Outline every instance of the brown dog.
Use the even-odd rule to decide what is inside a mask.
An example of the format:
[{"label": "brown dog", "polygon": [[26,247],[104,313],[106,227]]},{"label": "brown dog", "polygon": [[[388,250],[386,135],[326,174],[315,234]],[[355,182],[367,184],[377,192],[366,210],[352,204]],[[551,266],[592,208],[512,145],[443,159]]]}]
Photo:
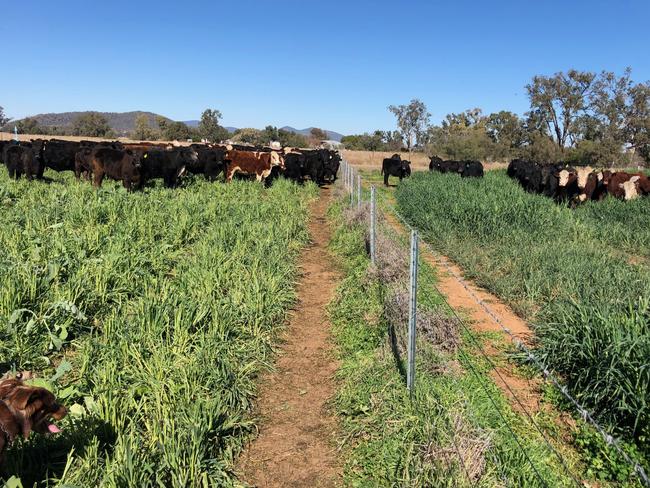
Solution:
[{"label": "brown dog", "polygon": [[32,431],[39,433],[56,433],[61,431],[48,419],[61,420],[68,414],[66,408],[57,402],[55,396],[45,388],[26,386],[21,380],[11,379],[0,380],[0,462],[5,448],[9,445],[21,434],[26,440]]}]

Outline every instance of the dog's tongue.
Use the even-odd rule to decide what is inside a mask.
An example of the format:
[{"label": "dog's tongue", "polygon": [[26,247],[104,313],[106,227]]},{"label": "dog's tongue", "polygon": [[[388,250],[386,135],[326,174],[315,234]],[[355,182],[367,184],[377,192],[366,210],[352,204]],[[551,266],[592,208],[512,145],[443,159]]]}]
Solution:
[{"label": "dog's tongue", "polygon": [[49,432],[55,434],[53,433],[58,433],[62,431],[54,424],[53,423],[49,423],[47,427]]}]

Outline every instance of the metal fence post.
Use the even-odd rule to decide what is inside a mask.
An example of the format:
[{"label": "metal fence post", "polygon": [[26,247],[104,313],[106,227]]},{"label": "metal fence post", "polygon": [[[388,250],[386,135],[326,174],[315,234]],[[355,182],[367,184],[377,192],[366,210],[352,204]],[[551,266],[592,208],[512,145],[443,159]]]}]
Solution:
[{"label": "metal fence post", "polygon": [[361,188],[361,178],[360,174],[357,174],[357,207],[360,208],[361,206],[362,197]]},{"label": "metal fence post", "polygon": [[345,183],[345,187],[349,192],[350,184],[349,186],[350,171],[350,167],[349,163],[346,162],[346,168]]},{"label": "metal fence post", "polygon": [[407,382],[407,387],[411,396],[413,395],[415,379],[415,364],[416,342],[417,297],[418,254],[418,235],[416,231],[412,230],[411,235],[410,270],[410,285],[409,308],[408,339],[408,359]]},{"label": "metal fence post", "polygon": [[349,185],[350,195],[350,206],[352,206],[354,202],[354,174],[354,170],[351,166]]},{"label": "metal fence post", "polygon": [[376,235],[376,207],[375,194],[376,190],[374,185],[371,186],[370,201],[370,254],[371,264],[375,266],[376,256],[376,241],[375,243]]}]

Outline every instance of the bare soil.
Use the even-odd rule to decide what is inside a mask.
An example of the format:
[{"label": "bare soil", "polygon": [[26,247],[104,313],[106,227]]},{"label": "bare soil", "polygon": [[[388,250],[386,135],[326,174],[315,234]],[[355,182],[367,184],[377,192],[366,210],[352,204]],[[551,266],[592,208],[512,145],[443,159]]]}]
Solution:
[{"label": "bare soil", "polygon": [[302,276],[297,286],[299,301],[284,335],[285,342],[279,354],[275,371],[262,377],[258,405],[261,422],[259,435],[248,447],[239,460],[238,471],[241,480],[257,487],[331,487],[340,485],[341,471],[336,452],[337,419],[327,406],[335,391],[334,374],[339,366],[333,355],[328,317],[326,307],[333,297],[341,275],[332,267],[333,260],[327,249],[331,233],[325,216],[331,199],[329,188],[321,189],[321,196],[312,206],[312,218],[309,226],[312,242],[303,252],[300,258]]}]

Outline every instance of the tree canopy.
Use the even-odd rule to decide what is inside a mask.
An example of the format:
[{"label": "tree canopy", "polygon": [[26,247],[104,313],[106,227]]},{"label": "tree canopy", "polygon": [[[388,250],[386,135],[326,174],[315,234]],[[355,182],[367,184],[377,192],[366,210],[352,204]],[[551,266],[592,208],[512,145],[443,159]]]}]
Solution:
[{"label": "tree canopy", "polygon": [[0,128],[4,126],[10,122],[11,120],[11,118],[7,117],[4,112],[4,109],[1,105],[0,107]]},{"label": "tree canopy", "polygon": [[151,125],[149,118],[146,114],[141,114],[136,117],[134,124],[134,130],[132,134],[132,139],[143,140],[154,140],[158,139],[159,134]]},{"label": "tree canopy", "polygon": [[197,132],[193,130],[183,122],[172,121],[163,117],[157,117],[157,123],[163,140],[167,140],[174,141],[172,140],[182,141],[190,139],[194,139],[199,140],[200,138]]},{"label": "tree canopy", "polygon": [[[650,83],[633,83],[629,68],[620,76],[611,72],[592,73],[572,69],[566,72],[535,76],[526,87],[531,109],[522,117],[505,110],[485,115],[479,107],[446,115],[439,125],[429,125],[429,111],[422,101],[415,99],[407,105],[392,106],[387,107],[396,117],[400,135],[406,147],[454,159],[466,158],[488,160],[526,157],[546,162],[566,161],[576,164],[610,165],[616,163],[623,165],[634,162],[640,157],[650,163]],[[385,150],[386,142],[380,130],[372,134],[345,136],[342,141],[349,149]]]},{"label": "tree canopy", "polygon": [[202,138],[210,142],[220,142],[229,138],[229,132],[219,124],[219,120],[221,119],[222,115],[220,111],[213,109],[207,109],[201,114],[201,119],[199,123],[198,130]]},{"label": "tree canopy", "polygon": [[425,142],[426,135],[429,125],[430,115],[424,103],[417,99],[413,99],[409,104],[396,106],[391,105],[387,108],[397,117],[397,125],[409,150],[415,145],[422,146]]},{"label": "tree canopy", "polygon": [[97,112],[87,112],[77,117],[73,123],[73,133],[78,136],[99,137],[114,137],[114,133],[108,123],[108,120],[104,116]]}]

